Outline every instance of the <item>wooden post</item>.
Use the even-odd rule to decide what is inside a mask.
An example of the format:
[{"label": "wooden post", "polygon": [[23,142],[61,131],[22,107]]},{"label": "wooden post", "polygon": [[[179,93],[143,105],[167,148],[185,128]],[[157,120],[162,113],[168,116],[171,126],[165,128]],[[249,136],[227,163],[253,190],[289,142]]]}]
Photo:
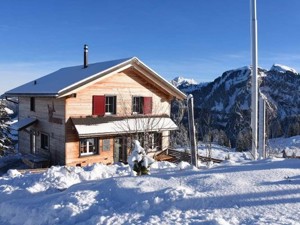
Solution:
[{"label": "wooden post", "polygon": [[261,159],[266,158],[265,143],[265,135],[266,137],[265,128],[265,100],[262,95],[260,95],[259,102],[259,142],[258,140],[259,146],[259,158]]},{"label": "wooden post", "polygon": [[189,130],[189,134],[191,149],[191,164],[197,167],[198,165],[197,149],[196,140],[195,126],[194,119],[194,110],[193,95],[191,94],[189,94],[187,98],[188,114]]}]

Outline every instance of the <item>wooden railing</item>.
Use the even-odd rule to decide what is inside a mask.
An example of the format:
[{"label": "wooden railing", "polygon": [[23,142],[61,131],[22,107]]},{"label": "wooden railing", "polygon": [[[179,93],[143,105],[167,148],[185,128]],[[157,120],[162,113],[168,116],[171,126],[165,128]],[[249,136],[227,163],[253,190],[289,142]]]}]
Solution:
[{"label": "wooden railing", "polygon": [[[175,162],[173,163],[178,163],[182,161],[191,162],[191,154],[188,152],[184,152],[178,151],[174,149],[168,149],[159,153],[156,157],[158,160],[161,159],[163,160],[166,159],[166,161]],[[198,155],[198,160],[200,160],[202,162],[209,162],[211,161],[215,163],[220,163],[224,160],[208,157]],[[168,158],[163,156],[171,156]]]}]

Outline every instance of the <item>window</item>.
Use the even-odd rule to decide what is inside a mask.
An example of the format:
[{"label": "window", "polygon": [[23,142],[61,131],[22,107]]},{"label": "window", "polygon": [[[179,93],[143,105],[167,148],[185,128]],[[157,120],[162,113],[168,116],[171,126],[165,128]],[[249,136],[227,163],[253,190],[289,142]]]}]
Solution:
[{"label": "window", "polygon": [[93,96],[93,115],[103,116],[106,114],[116,114],[116,96],[106,96],[102,95],[104,96]]},{"label": "window", "polygon": [[110,139],[103,139],[102,142],[102,150],[105,151],[110,151]]},{"label": "window", "polygon": [[143,114],[143,113],[144,97],[133,97],[133,114]]},{"label": "window", "polygon": [[49,135],[45,134],[46,133],[41,133],[41,148],[47,150],[49,150]]},{"label": "window", "polygon": [[149,133],[149,141],[148,141],[149,143],[148,144],[150,149],[156,150],[160,150],[161,148],[161,133],[160,133],[154,132],[156,133]]},{"label": "window", "polygon": [[133,104],[132,102],[133,110],[133,114],[151,114],[152,112],[152,97],[142,97],[138,96],[140,97],[133,97]]},{"label": "window", "polygon": [[30,109],[31,111],[35,111],[35,98],[34,97],[30,97]]},{"label": "window", "polygon": [[80,139],[80,155],[82,156],[98,154],[98,139],[94,138],[89,138],[87,139]]},{"label": "window", "polygon": [[105,113],[108,114],[116,114],[116,96],[106,96],[105,101]]}]

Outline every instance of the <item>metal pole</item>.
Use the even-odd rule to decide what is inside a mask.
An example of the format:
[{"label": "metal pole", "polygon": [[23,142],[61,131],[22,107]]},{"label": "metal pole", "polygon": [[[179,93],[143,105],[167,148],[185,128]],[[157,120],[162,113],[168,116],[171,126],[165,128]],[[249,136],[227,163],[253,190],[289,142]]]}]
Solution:
[{"label": "metal pole", "polygon": [[198,166],[197,147],[196,142],[196,138],[195,133],[196,135],[195,129],[194,114],[194,110],[193,95],[191,94],[189,94],[187,98],[188,114],[189,129],[189,133],[191,148],[191,164],[197,167]]},{"label": "metal pole", "polygon": [[258,127],[257,129],[258,121],[258,109],[257,111],[258,105],[258,77],[257,72],[258,74],[258,69],[257,38],[257,25],[256,4],[256,0],[251,0],[252,24],[251,22],[252,46],[252,83],[251,104],[251,117],[252,139],[252,152],[254,160],[258,159],[257,148],[257,139]]},{"label": "metal pole", "polygon": [[265,143],[265,108],[265,99],[260,94],[259,103],[259,143],[259,158],[261,159],[266,158]]}]

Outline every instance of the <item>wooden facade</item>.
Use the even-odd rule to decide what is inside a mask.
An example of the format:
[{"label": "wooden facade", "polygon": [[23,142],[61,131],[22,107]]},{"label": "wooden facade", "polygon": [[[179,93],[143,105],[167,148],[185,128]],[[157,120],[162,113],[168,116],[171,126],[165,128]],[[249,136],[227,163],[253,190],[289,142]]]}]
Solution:
[{"label": "wooden facade", "polygon": [[[33,125],[25,130],[19,131],[19,152],[27,154],[39,154],[45,157],[45,158],[49,158],[52,164],[57,165],[57,164],[61,165],[65,164],[65,148],[63,143],[65,142],[65,103],[64,99],[51,98],[45,97],[34,97],[35,105],[35,110],[33,111],[30,110],[30,99],[33,97],[19,97],[19,121],[27,117],[38,118],[38,123]],[[41,136],[46,134],[49,138],[49,149],[43,149],[41,145]],[[53,112],[53,106],[55,110],[52,115],[52,117],[59,119],[55,123],[51,122],[51,110],[51,108]],[[32,138],[35,138],[35,143],[32,143]]]},{"label": "wooden facade", "polygon": [[[104,117],[134,117],[133,112],[133,98],[139,96],[151,101],[151,115],[159,116],[161,115],[170,116],[170,103],[174,96],[165,84],[158,85],[158,79],[139,65],[135,65],[105,76],[102,76],[89,82],[76,87],[60,96],[47,97],[32,95],[19,96],[19,120],[29,117],[36,118],[38,122],[31,126],[23,130],[19,131],[19,152],[27,154],[38,154],[49,159],[52,165],[63,165],[82,166],[98,162],[106,164],[111,164],[119,161],[126,162],[131,147],[130,142],[131,134],[124,135],[117,132],[113,134],[107,135],[98,134],[82,138],[76,129],[71,118],[81,118],[96,117],[93,114],[93,96],[114,96],[116,111],[115,115],[104,115]],[[166,130],[156,131],[161,139],[159,145],[161,150],[166,149],[169,144],[169,137],[170,131]]]},{"label": "wooden facade", "polygon": [[[111,95],[116,96],[117,100],[116,109],[116,116],[124,116],[131,115],[132,103],[132,96],[151,96],[153,101],[153,113],[158,115],[163,114],[170,115],[170,99],[156,87],[146,82],[141,75],[136,74],[131,70],[129,70],[124,72],[118,73],[104,79],[101,79],[90,86],[87,87],[78,91],[75,98],[66,98],[66,118],[85,116],[92,116],[92,99],[94,95]],[[70,165],[87,164],[96,162],[109,163],[113,163],[114,141],[115,138],[120,138],[118,134],[112,137],[108,137],[111,141],[111,148],[109,152],[102,152],[98,155],[79,157],[79,141],[77,133],[76,135],[76,130],[72,129],[72,124],[67,123],[66,130],[66,164]]]}]

